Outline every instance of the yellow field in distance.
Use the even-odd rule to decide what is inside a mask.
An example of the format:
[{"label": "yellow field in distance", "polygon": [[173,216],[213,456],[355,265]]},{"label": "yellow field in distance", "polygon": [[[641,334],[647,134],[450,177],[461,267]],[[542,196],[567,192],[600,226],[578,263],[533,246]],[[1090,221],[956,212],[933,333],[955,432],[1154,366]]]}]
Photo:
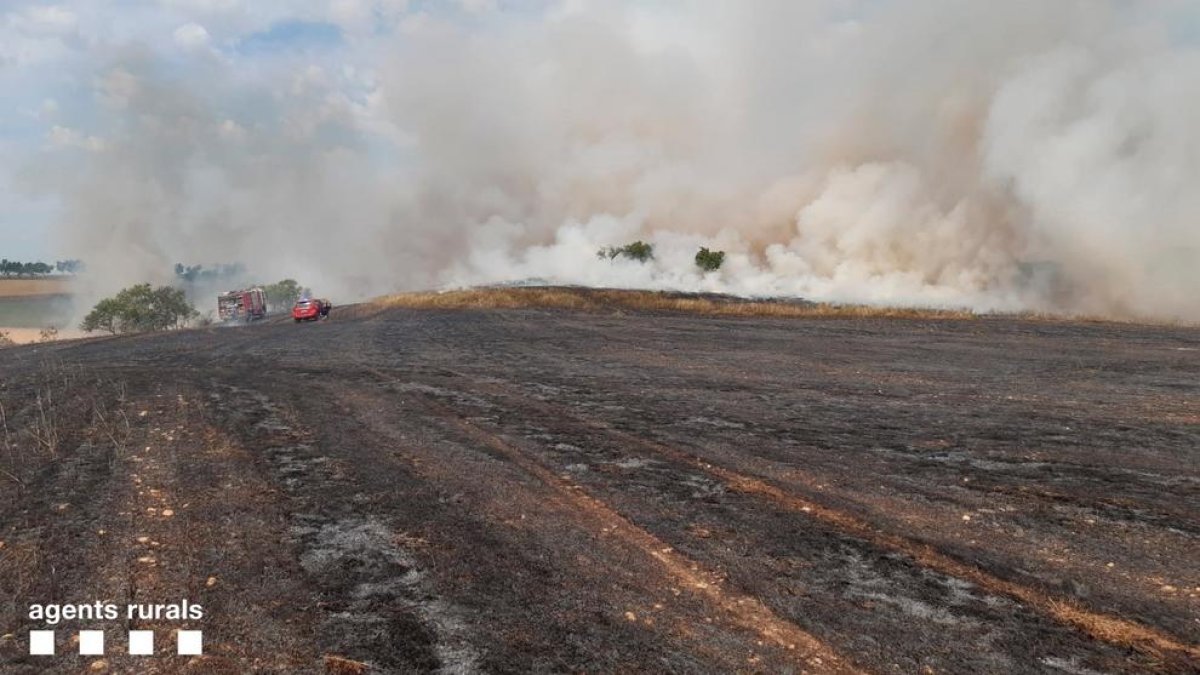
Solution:
[{"label": "yellow field in distance", "polygon": [[69,294],[72,292],[71,285],[72,279],[68,277],[28,278],[6,278],[0,277],[0,298],[11,297],[26,297]]}]

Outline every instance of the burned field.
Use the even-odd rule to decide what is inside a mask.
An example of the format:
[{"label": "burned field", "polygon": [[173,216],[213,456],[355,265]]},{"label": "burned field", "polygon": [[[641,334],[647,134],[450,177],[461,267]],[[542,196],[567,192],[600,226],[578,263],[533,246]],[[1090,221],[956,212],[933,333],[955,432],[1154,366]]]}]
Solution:
[{"label": "burned field", "polygon": [[[142,628],[204,628],[204,656],[76,657],[68,647],[53,663],[65,671],[258,672],[1193,672],[1200,664],[1200,335],[1195,329],[990,318],[740,317],[629,311],[388,309],[311,325],[276,324],[15,348],[1,351],[0,539],[0,672],[43,672],[24,642],[31,603],[194,602],[204,605],[204,620],[187,625],[139,620]],[[104,626],[119,653],[121,622]]]}]

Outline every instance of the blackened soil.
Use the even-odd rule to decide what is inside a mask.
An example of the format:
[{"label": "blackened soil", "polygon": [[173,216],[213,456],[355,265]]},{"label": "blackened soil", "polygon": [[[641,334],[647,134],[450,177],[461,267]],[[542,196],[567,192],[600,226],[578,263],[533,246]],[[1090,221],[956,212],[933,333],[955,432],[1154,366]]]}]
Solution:
[{"label": "blackened soil", "polygon": [[[537,311],[394,311],[303,325],[278,324],[0,350],[0,393],[8,433],[0,452],[0,569],[0,671],[321,672],[1190,672],[1200,667],[1200,338],[1196,329],[1008,320],[734,319],[659,314],[579,314]],[[186,598],[205,603],[206,656],[145,661],[69,656],[49,663],[27,656],[28,604],[132,598],[165,602]],[[45,443],[47,398],[57,410],[56,445]],[[117,651],[122,625],[107,626]]]}]

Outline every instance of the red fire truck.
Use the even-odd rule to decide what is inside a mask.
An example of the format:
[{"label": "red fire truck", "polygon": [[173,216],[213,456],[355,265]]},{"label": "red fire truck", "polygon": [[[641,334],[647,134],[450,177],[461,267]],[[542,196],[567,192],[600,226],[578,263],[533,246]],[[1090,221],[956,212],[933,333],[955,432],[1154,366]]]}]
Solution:
[{"label": "red fire truck", "polygon": [[267,300],[265,292],[262,288],[257,287],[249,289],[228,292],[218,296],[218,316],[222,322],[249,321],[265,318],[267,314]]}]

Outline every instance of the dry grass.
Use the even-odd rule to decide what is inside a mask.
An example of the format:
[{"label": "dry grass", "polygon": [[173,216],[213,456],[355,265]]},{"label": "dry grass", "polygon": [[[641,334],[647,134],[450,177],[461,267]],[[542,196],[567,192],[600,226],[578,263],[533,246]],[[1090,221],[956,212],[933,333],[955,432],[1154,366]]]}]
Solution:
[{"label": "dry grass", "polygon": [[325,671],[331,675],[359,675],[367,672],[371,669],[369,665],[365,663],[334,655],[324,655]]},{"label": "dry grass", "polygon": [[68,277],[51,277],[47,278],[24,279],[12,278],[0,278],[0,298],[9,297],[23,297],[57,295],[63,295],[70,294],[72,279]]},{"label": "dry grass", "polygon": [[377,299],[372,304],[375,308],[444,309],[509,309],[538,308],[586,311],[605,311],[622,310],[672,312],[704,315],[789,318],[876,318],[965,320],[976,318],[976,314],[966,310],[841,305],[782,300],[749,300],[727,296],[690,294],[635,290],[592,289],[573,287],[494,287],[438,292],[425,292],[398,294]]},{"label": "dry grass", "polygon": [[[51,328],[18,328],[0,327],[0,336],[7,336],[12,345],[19,345],[87,337],[87,334],[79,330],[71,329],[60,330]],[[4,344],[4,338],[0,337],[0,347],[9,346]]]}]

